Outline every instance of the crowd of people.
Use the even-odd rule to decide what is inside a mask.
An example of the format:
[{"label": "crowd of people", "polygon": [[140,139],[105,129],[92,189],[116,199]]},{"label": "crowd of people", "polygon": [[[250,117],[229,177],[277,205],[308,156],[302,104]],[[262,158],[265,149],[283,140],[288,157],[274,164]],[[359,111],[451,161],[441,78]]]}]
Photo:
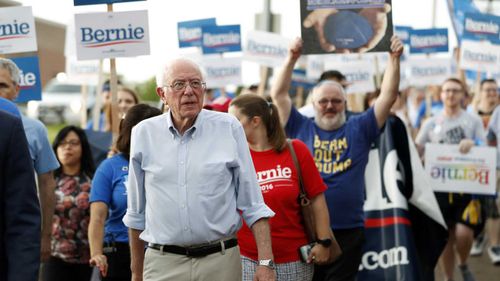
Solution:
[{"label": "crowd of people", "polygon": [[[70,125],[61,129],[50,147],[45,127],[41,122],[22,116],[12,102],[19,93],[19,69],[10,59],[0,59],[0,181],[2,197],[0,203],[0,280],[83,280],[355,280],[361,262],[365,237],[365,219],[363,207],[365,198],[365,172],[370,150],[390,116],[397,116],[403,121],[423,158],[426,143],[457,144],[461,153],[468,153],[473,146],[499,146],[500,118],[498,83],[492,79],[485,79],[468,105],[468,88],[461,79],[451,78],[427,89],[410,88],[400,92],[400,59],[404,45],[395,36],[391,40],[389,59],[379,91],[366,95],[365,112],[351,112],[345,89],[349,86],[340,70],[327,70],[310,91],[310,103],[302,108],[295,108],[290,94],[293,68],[303,52],[301,38],[292,42],[286,59],[266,98],[249,91],[231,99],[224,97],[212,102],[206,95],[206,83],[199,65],[191,60],[178,58],[166,65],[156,90],[165,111],[142,103],[132,90],[119,85],[118,100],[120,127],[116,141],[109,148],[108,158],[98,163],[91,150],[86,130]],[[439,260],[446,280],[454,280],[455,256],[464,281],[475,281],[467,262],[470,256],[481,254],[484,243],[493,264],[500,265],[500,220],[497,196],[435,192],[436,198],[448,229],[448,239]],[[109,96],[109,84],[104,84],[102,112],[96,129],[109,132],[112,107]],[[434,98],[426,103],[424,89]],[[311,210],[312,220],[306,218],[306,209]],[[87,129],[94,127],[91,120]]]}]

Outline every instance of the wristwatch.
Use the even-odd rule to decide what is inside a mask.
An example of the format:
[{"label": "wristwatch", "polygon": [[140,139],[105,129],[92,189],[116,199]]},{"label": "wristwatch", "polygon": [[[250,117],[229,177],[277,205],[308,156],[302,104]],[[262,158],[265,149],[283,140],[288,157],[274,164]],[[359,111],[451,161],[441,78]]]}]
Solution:
[{"label": "wristwatch", "polygon": [[326,239],[317,239],[316,242],[317,243],[323,246],[324,247],[329,248],[332,243],[332,239],[328,238]]},{"label": "wristwatch", "polygon": [[272,259],[266,259],[264,260],[259,260],[259,264],[257,265],[261,266],[265,266],[268,267],[273,270],[275,269],[275,265]]}]

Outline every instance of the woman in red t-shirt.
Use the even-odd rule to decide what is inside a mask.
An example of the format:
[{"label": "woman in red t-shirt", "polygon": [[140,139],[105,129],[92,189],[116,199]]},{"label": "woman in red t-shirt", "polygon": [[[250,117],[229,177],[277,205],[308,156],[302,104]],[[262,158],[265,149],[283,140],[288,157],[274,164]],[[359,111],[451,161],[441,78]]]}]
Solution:
[{"label": "woman in red t-shirt", "polygon": [[[326,202],[323,193],[327,187],[323,182],[312,157],[305,144],[298,140],[293,140],[292,144],[297,156],[303,176],[303,180],[307,195],[311,199],[314,212],[318,240],[325,243],[318,243],[313,247],[306,263],[301,261],[298,249],[308,243],[304,227],[302,223],[301,208],[298,201],[299,191],[299,179],[287,143],[285,133],[280,122],[277,107],[258,95],[241,95],[231,101],[229,112],[239,120],[244,129],[259,182],[265,202],[276,214],[270,221],[272,244],[277,280],[311,280],[313,275],[313,263],[322,264],[328,260],[329,256],[328,242],[332,240],[329,224],[329,217]],[[238,239],[242,257],[243,281],[253,280],[253,275],[259,263],[256,244],[251,231],[245,223],[238,233]]]}]

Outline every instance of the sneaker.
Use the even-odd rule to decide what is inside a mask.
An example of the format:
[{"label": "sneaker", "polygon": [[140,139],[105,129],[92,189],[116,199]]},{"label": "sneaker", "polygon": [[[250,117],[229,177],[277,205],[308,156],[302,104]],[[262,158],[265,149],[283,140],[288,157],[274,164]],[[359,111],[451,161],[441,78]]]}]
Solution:
[{"label": "sneaker", "polygon": [[482,255],[484,247],[486,243],[486,238],[485,234],[480,234],[480,235],[475,238],[477,239],[474,239],[472,247],[470,251],[470,256],[478,256]]},{"label": "sneaker", "polygon": [[475,281],[475,279],[471,271],[469,270],[467,265],[459,265],[459,267],[462,277],[463,281]]},{"label": "sneaker", "polygon": [[500,265],[500,246],[496,246],[492,247],[489,247],[487,251],[490,258],[490,259],[494,265]]}]

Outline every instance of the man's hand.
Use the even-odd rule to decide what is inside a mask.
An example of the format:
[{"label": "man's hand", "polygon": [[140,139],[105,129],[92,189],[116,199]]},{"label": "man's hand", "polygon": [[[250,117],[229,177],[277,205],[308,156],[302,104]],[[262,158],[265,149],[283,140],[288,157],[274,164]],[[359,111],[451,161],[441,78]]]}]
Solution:
[{"label": "man's hand", "polygon": [[41,245],[40,258],[41,262],[47,262],[49,259],[51,255],[51,236],[49,235],[42,235],[41,240]]},{"label": "man's hand", "polygon": [[102,276],[105,277],[107,274],[108,266],[107,262],[107,258],[105,255],[101,254],[95,254],[89,261],[90,265],[92,266],[96,266],[99,270]]},{"label": "man's hand", "polygon": [[299,58],[301,56],[303,44],[303,40],[299,37],[297,37],[290,43],[288,53],[288,60],[289,58],[290,62],[295,63]]},{"label": "man's hand", "polygon": [[470,139],[462,139],[459,144],[459,152],[463,154],[467,154],[474,145],[474,141]]},{"label": "man's hand", "polygon": [[255,275],[253,280],[256,281],[275,281],[276,279],[275,271],[269,267],[265,266],[257,266]]},{"label": "man's hand", "polygon": [[304,28],[309,28],[314,27],[316,31],[320,45],[323,50],[327,52],[333,52],[337,49],[334,45],[327,41],[324,33],[324,29],[325,23],[328,17],[338,12],[338,9],[317,9],[308,14],[303,23]]},{"label": "man's hand", "polygon": [[391,5],[385,3],[383,8],[368,8],[362,9],[359,13],[359,15],[363,16],[371,25],[373,29],[373,35],[371,39],[363,46],[359,48],[358,52],[362,53],[370,50],[376,46],[382,39],[385,36],[387,28],[387,15],[391,10]]},{"label": "man's hand", "polygon": [[323,246],[319,244],[317,244],[312,248],[307,260],[307,264],[312,262],[319,265],[322,265],[327,263],[330,255],[330,249]]}]

